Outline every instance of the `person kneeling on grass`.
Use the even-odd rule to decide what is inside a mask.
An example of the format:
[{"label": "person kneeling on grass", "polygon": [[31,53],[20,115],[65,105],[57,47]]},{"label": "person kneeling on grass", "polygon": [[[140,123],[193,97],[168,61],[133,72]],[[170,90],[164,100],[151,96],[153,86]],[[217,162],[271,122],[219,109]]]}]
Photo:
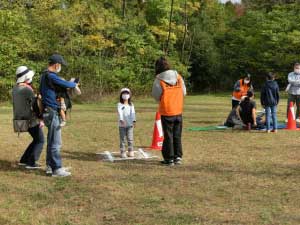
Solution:
[{"label": "person kneeling on grass", "polygon": [[257,126],[256,119],[256,104],[253,100],[254,95],[252,91],[248,91],[246,96],[237,107],[236,110],[238,116],[243,123],[246,128],[251,129],[251,127],[255,127]]},{"label": "person kneeling on grass", "polygon": [[130,89],[126,88],[122,88],[124,89],[121,89],[119,103],[117,104],[117,108],[119,119],[119,124],[120,146],[120,150],[121,158],[127,158],[127,156],[125,148],[126,143],[126,139],[127,137],[128,147],[128,157],[134,157],[133,140],[133,130],[135,126],[136,122],[135,109],[133,104],[131,101],[131,94]]}]

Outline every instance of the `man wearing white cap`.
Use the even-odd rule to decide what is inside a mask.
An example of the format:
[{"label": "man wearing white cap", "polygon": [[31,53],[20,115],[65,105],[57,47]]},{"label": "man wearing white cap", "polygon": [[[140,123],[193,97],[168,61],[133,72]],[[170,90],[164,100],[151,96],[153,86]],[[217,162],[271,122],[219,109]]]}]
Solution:
[{"label": "man wearing white cap", "polygon": [[25,166],[28,169],[36,169],[41,167],[37,163],[40,157],[42,150],[44,142],[44,137],[42,129],[44,123],[36,117],[38,116],[33,112],[33,106],[35,95],[33,89],[31,85],[34,74],[34,72],[25,66],[19,66],[16,72],[16,84],[13,89],[12,93],[13,99],[13,113],[15,132],[22,132],[26,131],[32,136],[33,140],[27,148],[22,156],[20,160],[19,165]]}]

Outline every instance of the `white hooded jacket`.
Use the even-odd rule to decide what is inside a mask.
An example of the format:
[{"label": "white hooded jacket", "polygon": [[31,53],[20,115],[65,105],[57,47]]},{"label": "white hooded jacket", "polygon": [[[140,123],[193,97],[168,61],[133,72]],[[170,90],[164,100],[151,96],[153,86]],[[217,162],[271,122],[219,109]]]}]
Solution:
[{"label": "white hooded jacket", "polygon": [[[166,71],[161,73],[157,75],[155,80],[153,84],[152,90],[152,94],[153,98],[157,101],[160,101],[162,93],[162,88],[160,84],[160,82],[161,80],[171,85],[176,85],[177,81],[178,75],[177,71],[173,70],[168,70]],[[186,94],[186,87],[183,79],[182,78],[183,95],[185,96]]]}]

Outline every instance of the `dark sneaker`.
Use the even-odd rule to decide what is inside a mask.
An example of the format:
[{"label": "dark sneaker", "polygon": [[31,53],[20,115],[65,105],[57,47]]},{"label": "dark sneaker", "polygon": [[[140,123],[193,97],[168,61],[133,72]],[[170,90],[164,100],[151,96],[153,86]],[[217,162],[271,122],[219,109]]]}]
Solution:
[{"label": "dark sneaker", "polygon": [[174,161],[172,160],[163,160],[162,162],[161,160],[161,164],[168,166],[174,166]]},{"label": "dark sneaker", "polygon": [[42,168],[41,165],[37,164],[33,164],[35,165],[27,165],[25,168],[29,170],[41,169]]},{"label": "dark sneaker", "polygon": [[182,163],[182,158],[180,157],[178,157],[174,160],[174,164],[177,165],[181,165]]}]

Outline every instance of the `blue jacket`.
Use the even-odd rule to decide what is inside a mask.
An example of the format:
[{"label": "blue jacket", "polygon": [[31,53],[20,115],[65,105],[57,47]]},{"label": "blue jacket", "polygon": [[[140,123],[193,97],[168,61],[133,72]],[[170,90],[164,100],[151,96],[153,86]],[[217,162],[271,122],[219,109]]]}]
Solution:
[{"label": "blue jacket", "polygon": [[[57,96],[55,90],[49,85],[49,81],[48,83],[46,77],[44,74],[41,78],[40,87],[40,92],[42,96],[42,100],[44,107],[49,107],[55,110],[59,109],[58,108],[58,103],[56,97]],[[51,83],[52,81],[52,84],[57,85],[63,88],[74,88],[76,85],[76,83],[72,82],[66,81],[59,77],[56,73],[48,71],[48,78]]]},{"label": "blue jacket", "polygon": [[261,104],[268,107],[270,106],[274,106],[278,105],[279,101],[279,87],[276,81],[272,80],[274,81],[270,80],[272,81],[266,81],[266,82],[263,87],[261,91]]}]

